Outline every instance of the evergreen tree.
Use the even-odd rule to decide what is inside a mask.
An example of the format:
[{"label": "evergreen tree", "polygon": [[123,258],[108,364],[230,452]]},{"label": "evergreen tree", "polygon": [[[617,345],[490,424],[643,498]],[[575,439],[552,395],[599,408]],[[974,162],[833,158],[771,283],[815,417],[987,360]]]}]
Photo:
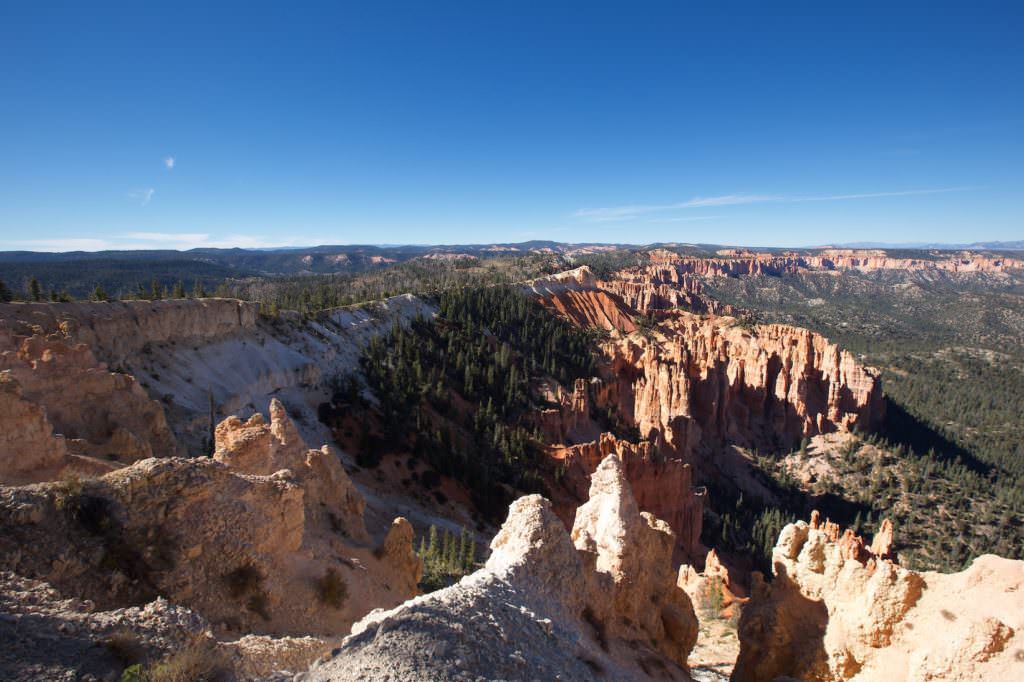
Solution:
[{"label": "evergreen tree", "polygon": [[159,300],[163,298],[164,292],[163,286],[161,284],[155,277],[151,284],[151,300]]},{"label": "evergreen tree", "polygon": [[202,282],[201,278],[196,278],[195,281],[192,294],[193,298],[203,298],[207,297],[207,295]]},{"label": "evergreen tree", "polygon": [[97,284],[92,293],[91,298],[94,301],[108,301],[108,296],[106,292],[100,284]]},{"label": "evergreen tree", "polygon": [[182,299],[186,298],[184,286],[180,279],[176,284],[173,291],[172,297],[176,299]]},{"label": "evergreen tree", "polygon": [[37,302],[42,301],[42,293],[41,286],[38,280],[34,276],[30,278],[28,285],[29,294],[32,301]]},{"label": "evergreen tree", "polygon": [[13,295],[2,280],[0,280],[0,303],[5,303],[9,302],[13,300]]},{"label": "evergreen tree", "polygon": [[430,557],[435,558],[439,550],[438,543],[438,535],[437,528],[433,525],[431,525],[428,532],[429,536],[427,555]]}]

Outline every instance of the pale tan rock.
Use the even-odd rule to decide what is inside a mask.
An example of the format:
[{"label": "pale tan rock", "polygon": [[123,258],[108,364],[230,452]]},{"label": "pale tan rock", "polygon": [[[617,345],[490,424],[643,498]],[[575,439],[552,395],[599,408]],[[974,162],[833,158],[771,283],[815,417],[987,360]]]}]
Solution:
[{"label": "pale tan rock", "polygon": [[7,371],[0,373],[0,415],[2,415],[3,427],[0,431],[0,482],[18,484],[58,477],[60,470],[66,465],[68,457],[67,448],[63,437],[54,435],[52,427],[42,406],[23,399],[20,385]]},{"label": "pale tan rock", "polygon": [[1012,652],[1020,649],[1020,629],[1024,624],[1024,563],[987,556],[977,559],[969,569],[957,574],[917,573],[900,567],[884,556],[890,552],[893,530],[891,523],[882,522],[876,541],[866,548],[862,539],[847,530],[836,540],[824,530],[800,522],[784,527],[773,553],[775,580],[769,585],[757,579],[751,602],[745,607],[740,625],[741,650],[733,675],[734,681],[761,680],[784,676],[800,680],[968,680],[1013,679],[1021,664]]},{"label": "pale tan rock", "polygon": [[92,349],[100,359],[112,366],[123,366],[126,361],[142,352],[148,344],[192,342],[215,339],[256,327],[259,304],[231,299],[208,298],[184,300],[48,303],[22,303],[0,306],[0,327],[15,335],[30,335],[34,332],[44,335],[58,335],[72,343],[82,343]]},{"label": "pale tan rock", "polygon": [[395,590],[400,594],[416,594],[418,590],[418,584],[422,576],[423,562],[413,549],[414,529],[408,520],[403,517],[396,517],[386,535],[379,552],[381,559],[395,570],[396,581]]},{"label": "pale tan rock", "polygon": [[331,526],[360,543],[368,540],[363,518],[365,502],[345,472],[338,455],[325,445],[319,450],[309,449],[280,401],[275,398],[270,401],[270,424],[258,412],[244,422],[236,417],[230,417],[216,426],[214,459],[223,462],[235,470],[246,474],[269,475],[284,469],[290,470],[306,491],[305,501],[307,517],[320,520],[319,526],[329,521]]},{"label": "pale tan rock", "polygon": [[261,417],[222,423],[219,459],[147,459],[95,479],[23,488],[0,488],[0,564],[110,607],[160,594],[190,607],[229,632],[332,635],[343,631],[373,608],[392,606],[415,594],[422,567],[412,548],[412,529],[403,518],[396,521],[379,549],[370,544],[362,519],[363,501],[332,451],[307,449],[279,403],[269,424]]},{"label": "pale tan rock", "polygon": [[676,585],[671,560],[673,541],[668,525],[637,509],[618,458],[613,453],[604,460],[593,477],[590,500],[580,508],[571,537],[547,500],[535,494],[517,499],[510,507],[508,518],[491,543],[491,555],[483,568],[450,587],[411,600],[394,609],[375,611],[357,623],[331,659],[310,669],[308,680],[337,682],[342,680],[529,679],[589,680],[598,674],[608,679],[644,679],[656,669],[658,679],[687,680],[686,659],[696,639],[697,623],[688,598]]},{"label": "pale tan rock", "polygon": [[596,571],[598,578],[597,592],[590,601],[595,612],[604,617],[609,631],[626,638],[646,633],[665,656],[685,667],[687,658],[696,641],[698,626],[690,600],[678,586],[672,560],[675,539],[667,523],[646,512],[641,513],[631,492],[620,459],[613,454],[605,458],[591,477],[590,499],[578,509],[572,531],[573,544],[586,558],[585,563]]},{"label": "pale tan rock", "polygon": [[[104,364],[97,361],[90,349],[82,344],[70,344],[66,340],[34,334],[26,337],[11,337],[10,342],[14,347],[6,350],[0,349],[0,371],[20,385],[20,396],[23,401],[36,404],[41,408],[51,431],[62,438],[64,444],[45,446],[50,449],[62,447],[70,454],[122,464],[153,456],[170,456],[176,452],[176,444],[160,404],[150,399],[133,378],[127,374],[110,372]],[[46,480],[44,469],[35,480]],[[0,424],[8,419],[8,415],[0,415]]]},{"label": "pale tan rock", "polygon": [[565,520],[574,518],[576,505],[588,498],[592,475],[604,459],[613,453],[620,459],[626,479],[639,508],[667,522],[675,535],[677,559],[691,562],[707,550],[700,543],[703,508],[703,493],[694,489],[691,466],[678,459],[658,456],[651,442],[634,443],[617,437],[610,433],[602,433],[598,440],[571,446],[552,448],[549,454],[559,461],[563,471],[561,483],[573,495],[573,503],[558,511]]}]

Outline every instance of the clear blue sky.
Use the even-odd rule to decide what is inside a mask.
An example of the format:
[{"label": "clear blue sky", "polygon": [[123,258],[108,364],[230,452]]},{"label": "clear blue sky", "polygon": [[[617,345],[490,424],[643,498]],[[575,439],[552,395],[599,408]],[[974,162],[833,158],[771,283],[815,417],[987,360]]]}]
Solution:
[{"label": "clear blue sky", "polygon": [[804,245],[844,241],[963,241],[1024,238],[1024,3],[943,3],[729,2],[491,2],[239,3],[53,3],[0,0],[0,249],[70,249],[302,245],[326,243],[446,243],[551,239],[562,241],[678,241],[765,245]]}]

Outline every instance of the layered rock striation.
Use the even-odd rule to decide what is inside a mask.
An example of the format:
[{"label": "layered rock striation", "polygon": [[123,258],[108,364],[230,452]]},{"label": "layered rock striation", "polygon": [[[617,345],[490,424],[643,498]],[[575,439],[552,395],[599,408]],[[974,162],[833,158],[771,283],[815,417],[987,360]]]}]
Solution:
[{"label": "layered rock striation", "polygon": [[[906,258],[889,256],[884,250],[824,249],[809,254],[791,253],[763,253],[744,251],[722,251],[717,258],[681,256],[666,250],[655,250],[649,253],[652,268],[674,271],[674,276],[695,275],[710,277],[729,277],[765,275],[776,276],[784,274],[811,271],[833,271],[854,270],[862,272],[885,270],[929,270],[956,273],[997,272],[1024,269],[1024,259],[971,252],[937,254],[929,258]],[[630,272],[641,272],[645,266],[641,266]]]},{"label": "layered rock striation", "polygon": [[491,544],[492,553],[484,568],[451,587],[414,599],[390,611],[377,611],[358,623],[330,660],[311,668],[308,680],[447,679],[550,679],[583,680],[601,676],[611,679],[688,679],[685,661],[697,637],[697,622],[687,595],[676,586],[671,557],[674,541],[668,525],[637,509],[619,459],[612,454],[603,461],[592,478],[591,499],[579,509],[570,536],[547,500],[536,495],[521,498],[511,505],[508,518]]},{"label": "layered rock striation", "polygon": [[6,387],[2,401],[9,404],[2,417],[6,446],[0,456],[0,483],[23,483],[57,478],[66,470],[97,473],[144,458],[172,456],[176,451],[176,441],[160,404],[149,397],[131,375],[110,371],[105,364],[97,361],[90,348],[84,344],[70,342],[65,336],[35,333],[26,337],[7,335],[7,348],[0,348],[0,380]]},{"label": "layered rock striation", "polygon": [[[50,344],[51,356],[92,353],[88,367],[102,367],[119,376],[120,388],[149,396],[173,433],[170,450],[162,444],[150,443],[151,451],[118,457],[122,463],[150,456],[209,454],[212,445],[210,436],[213,424],[232,413],[249,417],[272,397],[280,397],[302,413],[301,425],[307,438],[319,440],[326,436],[316,428],[316,405],[329,398],[332,380],[358,368],[358,357],[368,339],[416,316],[434,314],[432,306],[408,294],[365,305],[328,310],[309,320],[287,312],[272,318],[258,315],[258,304],[228,299],[0,304],[0,353],[16,358],[27,340],[37,345]],[[70,398],[95,410],[119,400],[102,397],[95,386],[86,394]],[[99,428],[128,421],[128,413],[95,420]],[[25,397],[31,400],[32,382],[19,377]],[[126,434],[120,434],[114,444],[131,449]],[[131,410],[141,418],[148,411],[138,404]],[[146,442],[148,436],[128,428],[136,438]],[[57,361],[45,367],[67,369]],[[59,424],[54,424],[55,433],[63,433]],[[54,343],[73,350],[60,351]],[[100,448],[101,456],[111,448]]]},{"label": "layered rock striation", "polygon": [[804,437],[857,427],[870,432],[879,426],[885,411],[878,373],[857,363],[851,355],[812,331],[781,325],[761,325],[746,329],[731,318],[706,318],[679,312],[659,326],[659,334],[648,337],[631,336],[605,343],[604,384],[597,404],[611,407],[616,415],[660,447],[684,458],[690,457],[699,444],[714,442],[778,448],[791,447]]},{"label": "layered rock striation", "polygon": [[333,451],[308,449],[279,403],[272,406],[270,424],[253,419],[241,427],[234,419],[219,428],[217,458],[182,459],[178,458],[146,459],[92,480],[75,480],[0,490],[0,566],[20,575],[48,582],[62,592],[91,600],[104,609],[145,602],[159,595],[195,610],[225,632],[332,635],[343,631],[372,608],[394,605],[414,595],[421,569],[412,549],[412,528],[400,518],[379,547],[371,543],[362,519],[363,502]]},{"label": "layered rock striation", "polygon": [[676,544],[676,559],[691,561],[705,551],[700,542],[704,492],[695,490],[691,466],[678,459],[662,457],[657,454],[653,443],[645,441],[636,444],[605,431],[597,440],[562,448],[553,448],[550,455],[559,461],[562,473],[560,483],[572,494],[574,503],[558,509],[560,515],[568,521],[572,518],[576,505],[585,501],[592,483],[592,478],[601,462],[614,453],[619,459],[626,479],[640,509],[647,511],[666,522],[672,530]]},{"label": "layered rock striation", "polygon": [[738,682],[782,678],[801,680],[981,680],[1012,679],[1020,675],[1024,620],[1024,563],[988,555],[977,558],[968,569],[956,574],[918,573],[899,566],[887,557],[891,550],[892,526],[885,522],[870,547],[858,536],[831,523],[820,523],[815,513],[810,524],[801,521],[784,528],[773,551],[774,579],[770,584],[755,578],[751,601],[743,610],[739,630],[741,649],[732,678]]}]

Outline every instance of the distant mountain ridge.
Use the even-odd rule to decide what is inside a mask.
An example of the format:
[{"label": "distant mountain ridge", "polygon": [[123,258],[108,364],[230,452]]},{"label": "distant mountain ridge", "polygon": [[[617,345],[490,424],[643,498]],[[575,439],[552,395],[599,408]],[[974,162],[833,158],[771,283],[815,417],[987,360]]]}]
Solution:
[{"label": "distant mountain ridge", "polygon": [[607,260],[616,264],[624,251],[663,249],[680,255],[697,258],[725,257],[753,253],[813,256],[815,251],[831,248],[864,249],[886,249],[891,257],[930,259],[941,257],[938,252],[954,250],[1001,251],[1024,251],[1024,241],[980,242],[969,245],[941,244],[897,245],[863,242],[809,248],[743,247],[687,242],[663,242],[643,245],[619,243],[570,243],[542,240],[514,243],[507,242],[455,245],[324,245],[301,247],[248,249],[242,248],[199,248],[187,250],[127,250],[54,252],[0,251],[0,278],[8,288],[25,293],[34,277],[45,291],[64,292],[77,297],[88,297],[98,285],[113,296],[122,297],[149,289],[154,280],[168,290],[180,283],[190,291],[196,283],[210,293],[225,280],[264,277],[319,275],[353,275],[417,260],[462,263],[469,259],[551,256],[560,260],[559,267],[570,267],[582,258]]},{"label": "distant mountain ridge", "polygon": [[814,248],[888,249],[953,250],[992,250],[997,251],[1024,250],[1024,240],[1012,240],[1010,241],[991,241],[967,243],[945,243],[923,242],[894,243],[882,242],[850,242],[821,247],[810,247]]}]

